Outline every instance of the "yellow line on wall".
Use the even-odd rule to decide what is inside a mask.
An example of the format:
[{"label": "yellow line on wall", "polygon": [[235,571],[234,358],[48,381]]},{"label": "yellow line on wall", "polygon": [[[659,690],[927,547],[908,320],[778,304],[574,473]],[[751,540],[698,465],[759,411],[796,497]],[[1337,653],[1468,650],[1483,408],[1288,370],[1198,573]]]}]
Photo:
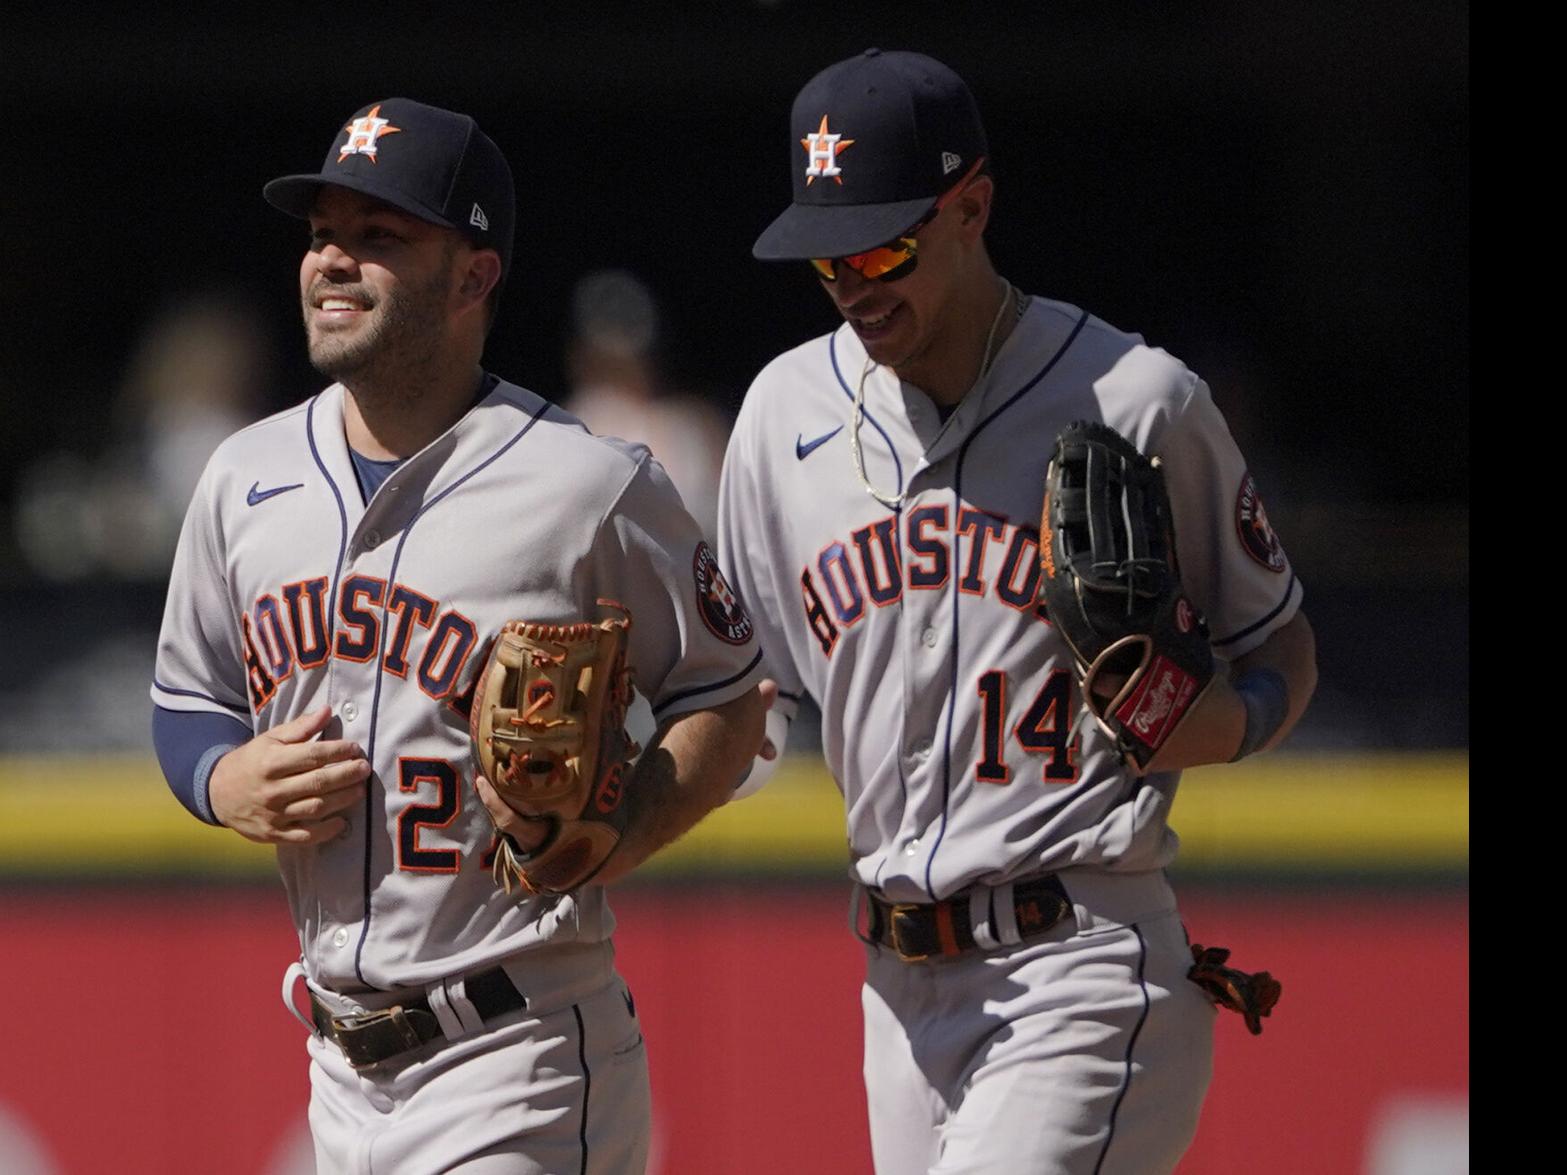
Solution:
[{"label": "yellow line on wall", "polygon": [[[1182,869],[1463,870],[1468,858],[1468,754],[1456,752],[1423,754],[1285,755],[1193,770],[1183,778],[1171,822],[1180,836]],[[172,798],[153,759],[140,756],[0,758],[0,793],[6,800],[7,825],[0,876],[191,872],[263,876],[273,871],[272,850],[195,821]],[[842,871],[846,862],[842,801],[817,757],[788,758],[762,793],[719,810],[648,865],[652,873],[735,871]]]}]

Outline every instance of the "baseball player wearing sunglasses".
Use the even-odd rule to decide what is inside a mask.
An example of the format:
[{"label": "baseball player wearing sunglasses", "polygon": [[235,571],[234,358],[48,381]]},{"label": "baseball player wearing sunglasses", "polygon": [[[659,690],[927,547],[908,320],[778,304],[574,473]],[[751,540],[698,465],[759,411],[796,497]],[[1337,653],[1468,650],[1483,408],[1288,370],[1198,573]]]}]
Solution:
[{"label": "baseball player wearing sunglasses", "polygon": [[[727,452],[720,499],[721,561],[750,612],[781,695],[767,726],[775,746],[807,692],[821,708],[823,755],[845,798],[849,871],[856,889],[856,931],[865,943],[864,1066],[873,1154],[879,1173],[1170,1172],[1192,1140],[1212,1071],[1214,1010],[1164,871],[1178,849],[1168,820],[1182,769],[1274,746],[1298,720],[1316,684],[1314,637],[1301,609],[1302,588],[1262,510],[1255,483],[1203,380],[1171,355],[1073,305],[1024,293],[997,273],[984,239],[996,186],[989,144],[970,90],[951,69],[921,54],[871,51],[823,70],[796,97],[787,144],[794,200],[754,244],[758,259],[808,261],[842,322],[770,362],[750,386]],[[1055,439],[1077,420],[1113,430],[1164,470],[1185,591],[1207,620],[1219,669],[1150,763],[1135,763],[1087,714],[1075,652],[1042,607],[1041,497]],[[760,787],[767,767],[759,763],[743,790]]]}]

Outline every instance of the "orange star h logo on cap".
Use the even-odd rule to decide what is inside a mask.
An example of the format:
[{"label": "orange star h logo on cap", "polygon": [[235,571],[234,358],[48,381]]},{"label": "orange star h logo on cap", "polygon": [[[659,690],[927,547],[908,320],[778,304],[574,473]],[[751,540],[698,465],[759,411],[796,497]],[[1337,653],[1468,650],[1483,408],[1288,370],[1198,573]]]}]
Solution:
[{"label": "orange star h logo on cap", "polygon": [[377,162],[377,141],[382,135],[399,132],[402,128],[391,126],[389,120],[380,117],[380,104],[370,109],[366,115],[344,126],[350,134],[340,151],[337,162],[341,162],[351,154],[361,154],[367,156],[372,163]]},{"label": "orange star h logo on cap", "polygon": [[841,170],[836,163],[837,154],[856,141],[851,139],[845,139],[839,134],[830,133],[828,127],[828,116],[824,114],[817,131],[800,140],[808,155],[807,178],[807,187],[817,178],[830,177],[842,185]]}]

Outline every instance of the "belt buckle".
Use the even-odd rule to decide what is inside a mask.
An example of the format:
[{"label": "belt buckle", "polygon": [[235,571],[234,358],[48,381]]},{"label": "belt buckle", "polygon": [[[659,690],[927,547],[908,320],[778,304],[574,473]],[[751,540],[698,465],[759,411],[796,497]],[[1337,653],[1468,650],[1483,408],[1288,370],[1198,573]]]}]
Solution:
[{"label": "belt buckle", "polygon": [[893,948],[901,960],[908,962],[924,961],[932,957],[929,952],[916,952],[905,948],[899,930],[899,915],[910,916],[926,908],[917,903],[893,903],[889,910],[889,930]]},{"label": "belt buckle", "polygon": [[[400,1004],[380,1010],[330,1018],[333,1035],[352,1068],[359,1071],[370,1068],[398,1052],[417,1047],[424,1043]],[[389,1038],[401,1042],[402,1049],[371,1056],[355,1046]]]}]

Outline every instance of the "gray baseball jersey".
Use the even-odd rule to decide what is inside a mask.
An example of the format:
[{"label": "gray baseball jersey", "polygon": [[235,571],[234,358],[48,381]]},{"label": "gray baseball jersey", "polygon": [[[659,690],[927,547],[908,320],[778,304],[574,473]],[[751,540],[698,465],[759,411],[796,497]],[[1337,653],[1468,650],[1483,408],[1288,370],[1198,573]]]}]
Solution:
[{"label": "gray baseball jersey", "polygon": [[[1208,619],[1217,653],[1232,659],[1256,647],[1298,610],[1303,591],[1266,519],[1252,478],[1203,382],[1170,355],[1067,304],[1030,298],[987,374],[946,419],[924,393],[871,364],[848,325],[777,357],[753,382],[730,440],[720,497],[720,554],[756,624],[786,710],[807,691],[821,706],[824,757],[845,798],[851,875],[885,902],[932,903],[964,893],[966,922],[984,952],[909,961],[869,944],[864,992],[865,1068],[872,1146],[878,1172],[1047,1171],[1145,1174],[1171,1170],[1192,1139],[1211,1073],[1213,1007],[1185,976],[1192,960],[1164,870],[1178,847],[1167,820],[1179,773],[1134,778],[1081,705],[1070,650],[1038,608],[1039,512],[1051,443],[1073,419],[1101,420],[1165,463],[1184,587]],[[1064,888],[1073,915],[1039,933],[1027,928],[1040,916],[1018,884],[1049,871]],[[864,378],[863,481],[851,457],[852,402]]]},{"label": "gray baseball jersey", "polygon": [[1178,776],[1156,776],[1138,788],[1079,704],[1069,650],[1036,607],[1039,511],[1050,444],[1061,427],[1077,418],[1101,420],[1165,463],[1184,586],[1208,619],[1217,653],[1231,659],[1257,646],[1296,612],[1303,592],[1265,516],[1252,478],[1203,382],[1173,357],[1069,305],[1033,298],[984,381],[944,423],[932,401],[882,367],[869,371],[862,441],[870,484],[904,493],[900,509],[890,509],[865,492],[850,461],[848,421],[866,354],[847,325],[778,357],[756,378],[739,415],[726,458],[720,525],[722,558],[754,619],[786,703],[806,691],[820,704],[825,758],[846,799],[854,877],[895,900],[925,901],[1044,870],[1090,865],[1124,871],[1156,869],[1173,859],[1177,842],[1164,821]]},{"label": "gray baseball jersey", "polygon": [[[483,654],[504,621],[516,618],[561,623],[600,615],[599,598],[615,599],[632,613],[629,662],[658,719],[724,703],[752,688],[760,677],[760,650],[711,553],[662,471],[643,447],[592,436],[576,420],[529,391],[501,382],[441,437],[402,463],[364,504],[344,437],[341,385],[235,434],[215,452],[194,495],[178,548],[158,652],[152,698],[161,708],[233,714],[261,732],[329,702],[346,737],[362,745],[373,769],[365,804],[344,835],[322,846],[280,846],[278,858],[311,984],[343,994],[420,986],[537,948],[604,942],[614,925],[601,888],[591,885],[555,903],[521,902],[502,893],[487,869],[493,826],[474,792],[465,709]],[[551,952],[529,955],[544,970]]]}]

